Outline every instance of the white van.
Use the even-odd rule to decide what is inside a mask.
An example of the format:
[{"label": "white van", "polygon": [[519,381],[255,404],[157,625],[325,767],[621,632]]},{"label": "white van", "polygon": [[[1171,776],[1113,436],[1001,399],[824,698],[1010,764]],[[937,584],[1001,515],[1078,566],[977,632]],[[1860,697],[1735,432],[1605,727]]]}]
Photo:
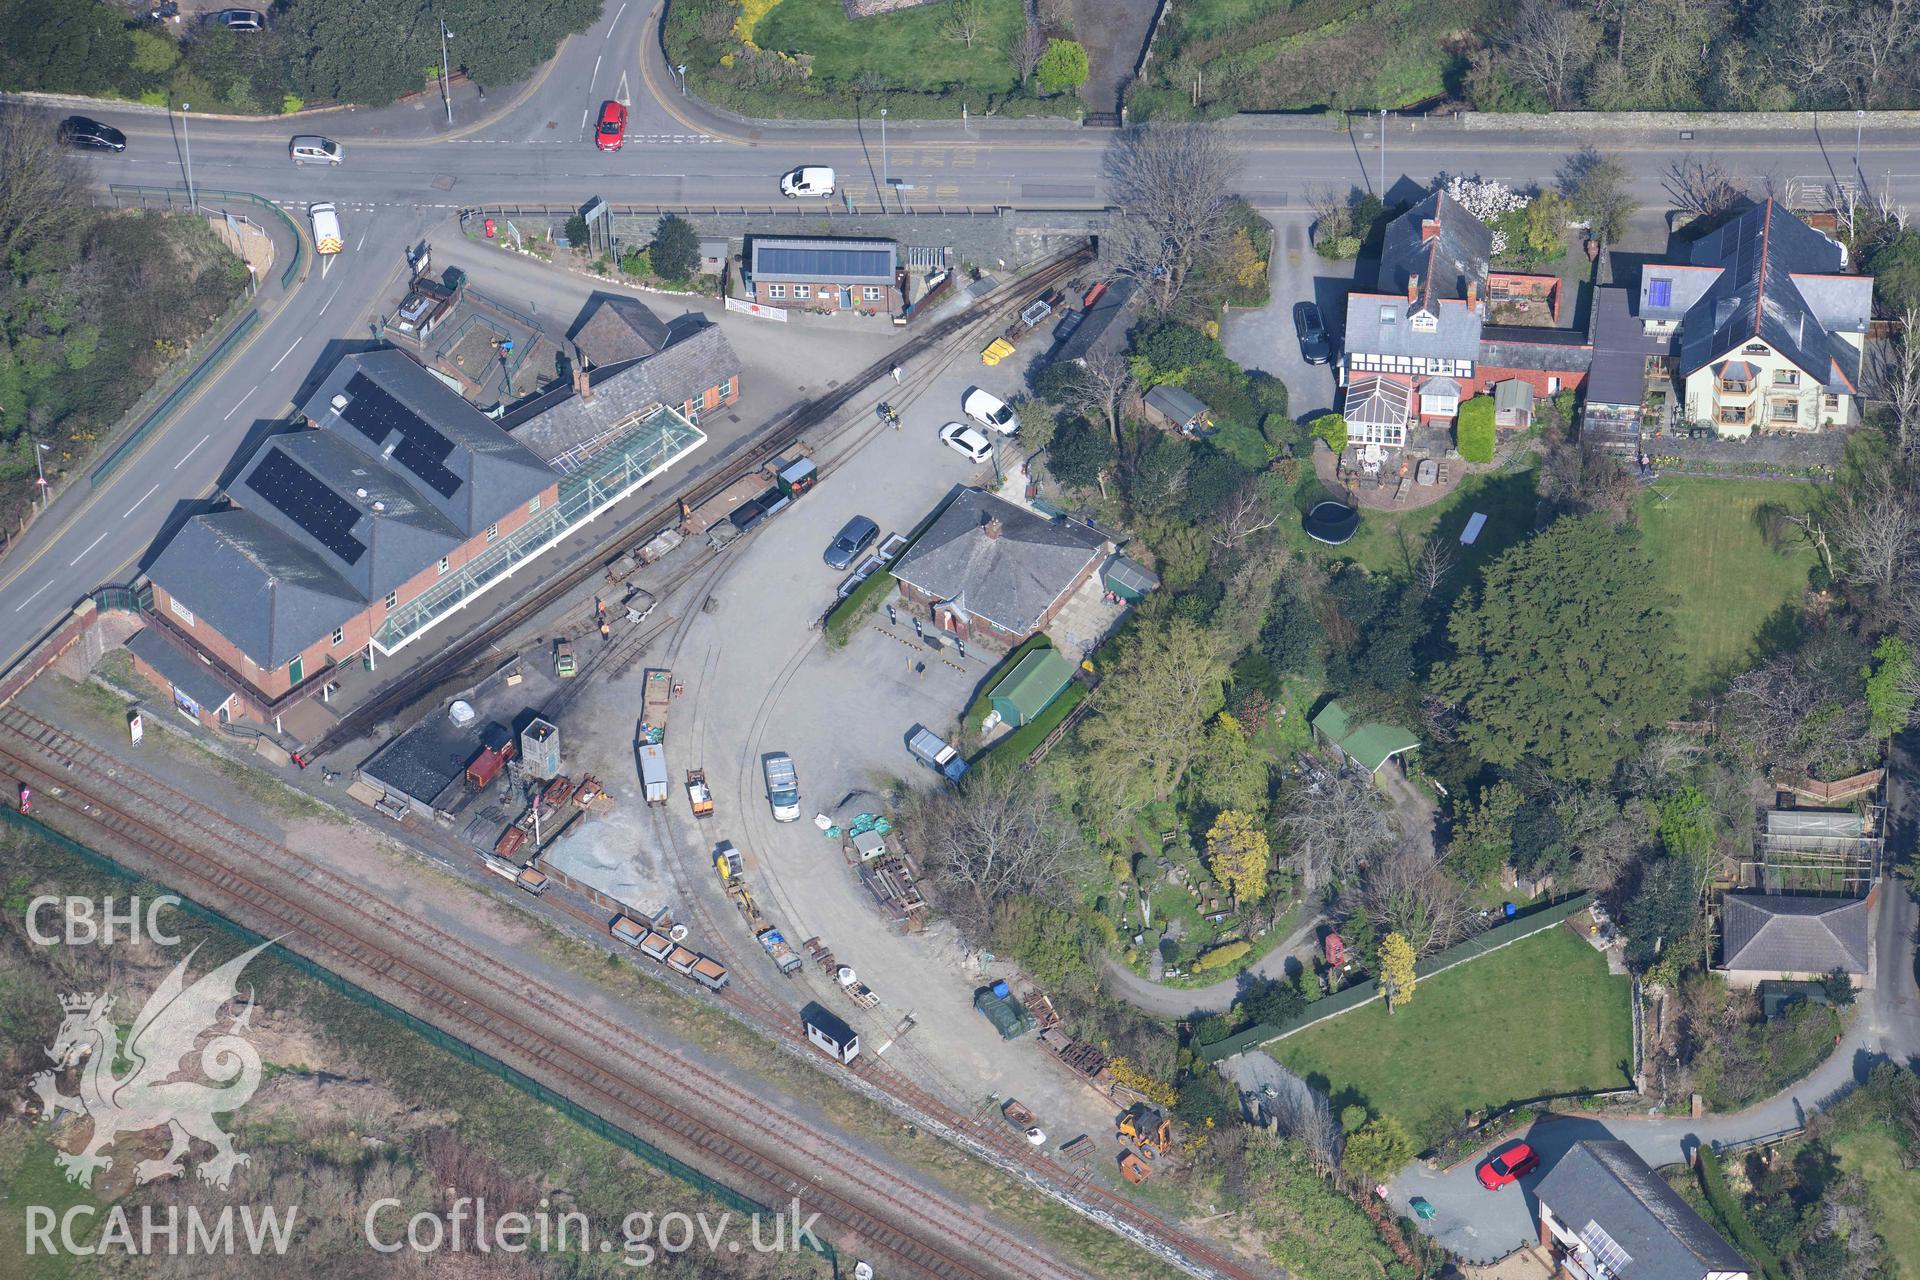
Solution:
[{"label": "white van", "polygon": [[318,164],[338,165],[343,160],[343,150],[336,141],[317,135],[300,135],[292,138],[290,144],[290,156],[297,165]]},{"label": "white van", "polygon": [[819,166],[804,166],[788,173],[781,179],[780,188],[784,196],[791,198],[806,196],[829,198],[834,194],[836,178],[835,172],[831,167]]}]

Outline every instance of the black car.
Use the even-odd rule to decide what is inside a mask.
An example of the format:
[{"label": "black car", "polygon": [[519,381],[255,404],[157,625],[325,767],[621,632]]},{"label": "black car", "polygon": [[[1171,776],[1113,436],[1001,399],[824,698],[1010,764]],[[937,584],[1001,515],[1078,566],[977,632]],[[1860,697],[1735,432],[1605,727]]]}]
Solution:
[{"label": "black car", "polygon": [[866,516],[854,516],[843,528],[822,557],[829,568],[837,570],[846,570],[864,550],[873,543],[878,533],[878,526]]},{"label": "black car", "polygon": [[1329,363],[1332,355],[1332,343],[1318,307],[1311,302],[1301,302],[1294,309],[1294,319],[1302,356],[1309,364],[1318,365]]},{"label": "black car", "polygon": [[126,150],[126,136],[116,128],[83,116],[72,116],[61,122],[57,131],[57,138],[61,144],[74,147],[107,151],[118,153]]}]

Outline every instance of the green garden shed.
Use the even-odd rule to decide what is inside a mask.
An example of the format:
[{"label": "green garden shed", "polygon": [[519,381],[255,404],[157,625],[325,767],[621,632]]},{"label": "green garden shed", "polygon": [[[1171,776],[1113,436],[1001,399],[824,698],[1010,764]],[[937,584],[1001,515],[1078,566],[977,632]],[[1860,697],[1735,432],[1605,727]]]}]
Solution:
[{"label": "green garden shed", "polygon": [[1316,737],[1328,744],[1345,760],[1357,763],[1375,775],[1394,757],[1418,749],[1419,741],[1412,733],[1400,728],[1375,722],[1355,725],[1337,701],[1330,701],[1310,723]]},{"label": "green garden shed", "polygon": [[1116,555],[1108,563],[1102,576],[1106,589],[1129,603],[1138,603],[1150,591],[1160,586],[1160,579],[1143,565],[1125,556]]},{"label": "green garden shed", "polygon": [[1039,647],[1029,651],[1006,677],[995,686],[989,695],[991,704],[1006,724],[1015,728],[1025,725],[1043,712],[1069,684],[1073,675],[1073,668],[1058,651],[1050,647]]}]

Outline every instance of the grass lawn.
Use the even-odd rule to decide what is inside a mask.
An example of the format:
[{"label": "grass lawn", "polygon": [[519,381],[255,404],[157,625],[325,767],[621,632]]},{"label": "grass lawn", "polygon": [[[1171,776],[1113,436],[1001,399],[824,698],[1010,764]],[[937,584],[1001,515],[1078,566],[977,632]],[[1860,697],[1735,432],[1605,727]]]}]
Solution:
[{"label": "grass lawn", "polygon": [[1792,608],[1802,597],[1813,560],[1813,550],[1798,544],[1785,554],[1770,547],[1758,520],[1763,505],[1778,504],[1804,511],[1814,495],[1810,485],[1787,482],[1664,477],[1656,487],[1672,497],[1663,504],[1651,491],[1642,497],[1638,518],[1648,546],[1667,588],[1677,599],[1675,611],[1689,672],[1702,692],[1749,664],[1763,631],[1783,608]]},{"label": "grass lawn", "polygon": [[1378,1000],[1277,1042],[1268,1049],[1284,1066],[1330,1092],[1336,1110],[1355,1101],[1400,1120],[1424,1148],[1451,1130],[1464,1112],[1546,1095],[1624,1087],[1630,1084],[1631,1018],[1628,978],[1607,974],[1604,958],[1564,927],[1557,927],[1419,983],[1411,1002],[1390,1016]]},{"label": "grass lawn", "polygon": [[812,78],[840,86],[851,86],[863,72],[877,72],[887,88],[924,92],[963,87],[982,93],[1004,94],[1014,87],[1013,74],[1005,50],[1010,39],[1025,26],[1022,0],[980,0],[981,25],[971,47],[948,36],[948,6],[936,5],[857,20],[848,19],[840,0],[780,0],[754,27],[754,42],[765,50],[813,55]]},{"label": "grass lawn", "polygon": [[1904,1280],[1920,1280],[1920,1177],[1902,1168],[1898,1145],[1890,1134],[1876,1127],[1839,1135],[1831,1142],[1845,1170],[1859,1173],[1867,1185],[1875,1229],[1887,1242],[1897,1275]]},{"label": "grass lawn", "polygon": [[[1335,548],[1310,540],[1296,521],[1287,526],[1292,545],[1316,555],[1327,563],[1354,562],[1375,573],[1405,579],[1429,535],[1441,536],[1456,554],[1456,568],[1441,592],[1441,607],[1448,608],[1461,589],[1478,580],[1480,569],[1497,555],[1532,535],[1536,510],[1536,470],[1483,472],[1466,477],[1451,495],[1429,507],[1405,511],[1363,509],[1360,527],[1352,540]],[[1332,497],[1309,471],[1295,492],[1294,504],[1303,514],[1317,501]],[[1486,513],[1488,519],[1473,546],[1460,546],[1459,537],[1474,512]]]}]

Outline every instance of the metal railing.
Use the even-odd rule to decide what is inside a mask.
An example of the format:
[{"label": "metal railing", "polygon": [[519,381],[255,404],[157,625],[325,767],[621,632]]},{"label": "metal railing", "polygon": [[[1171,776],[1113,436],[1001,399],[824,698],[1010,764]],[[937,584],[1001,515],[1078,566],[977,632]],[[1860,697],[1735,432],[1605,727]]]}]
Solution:
[{"label": "metal railing", "polygon": [[110,184],[107,191],[117,205],[123,200],[133,200],[145,208],[151,200],[160,200],[168,210],[191,204],[218,205],[228,202],[252,204],[270,212],[280,219],[293,238],[294,252],[281,276],[281,288],[290,287],[303,261],[304,243],[297,226],[286,212],[272,201],[252,193],[197,187],[191,198],[185,187],[154,187],[125,184]]}]

